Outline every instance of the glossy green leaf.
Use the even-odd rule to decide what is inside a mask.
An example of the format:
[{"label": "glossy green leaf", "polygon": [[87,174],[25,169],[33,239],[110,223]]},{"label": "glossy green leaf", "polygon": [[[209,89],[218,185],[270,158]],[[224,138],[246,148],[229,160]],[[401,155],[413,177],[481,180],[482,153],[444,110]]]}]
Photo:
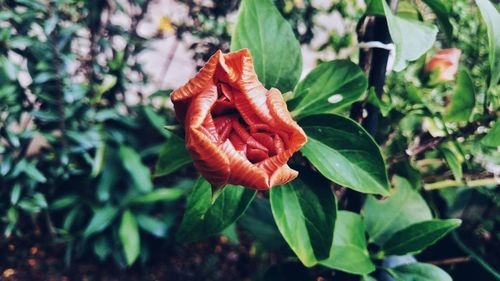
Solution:
[{"label": "glossy green leaf", "polygon": [[126,210],[122,215],[121,222],[119,228],[119,237],[124,250],[124,254],[127,265],[132,265],[140,254],[140,236],[138,226],[135,217],[130,210]]},{"label": "glossy green leaf", "polygon": [[366,77],[360,68],[355,64],[347,60],[336,60],[322,63],[310,72],[297,86],[294,97],[289,104],[294,106],[290,108],[293,115],[298,117],[321,113],[328,113],[349,105],[358,100],[363,94],[367,87],[367,81]]},{"label": "glossy green leaf", "polygon": [[484,145],[492,147],[496,147],[500,146],[500,118],[498,118],[493,126],[483,138],[482,137],[481,143]]},{"label": "glossy green leaf", "polygon": [[386,255],[405,255],[419,252],[436,242],[461,224],[461,220],[456,219],[442,220],[434,219],[436,220],[425,221],[413,224],[393,234],[383,245],[382,249]]},{"label": "glossy green leaf", "polygon": [[375,266],[371,261],[367,248],[367,244],[365,234],[365,230],[361,216],[355,213],[344,211],[339,211],[337,220],[335,224],[334,239],[329,258],[319,263],[322,265],[349,273],[362,275],[367,274],[375,270]]},{"label": "glossy green leaf", "polygon": [[412,189],[411,185],[406,179],[399,177],[395,177],[395,187],[390,197],[383,200],[378,200],[371,196],[367,197],[363,209],[365,226],[371,240],[381,246],[396,232],[410,225],[418,222],[432,219],[432,215],[430,210],[423,198],[417,192]]},{"label": "glossy green leaf", "polygon": [[436,16],[439,23],[444,31],[448,40],[451,40],[453,35],[453,27],[450,22],[449,20],[451,11],[451,2],[450,2],[446,0],[423,0],[423,2],[429,6],[432,10]]},{"label": "glossy green leaf", "polygon": [[91,235],[102,231],[108,227],[117,215],[118,208],[112,206],[109,206],[98,209],[96,209],[92,218],[90,222],[87,227],[83,234],[85,238]]},{"label": "glossy green leaf", "polygon": [[176,236],[178,241],[189,242],[205,238],[219,233],[237,220],[245,211],[257,192],[240,186],[226,185],[212,204],[212,186],[205,180],[201,177],[194,186],[192,193],[188,196],[187,208]]},{"label": "glossy green leaf", "polygon": [[329,187],[317,184],[311,184],[307,185],[298,178],[291,183],[272,188],[270,192],[270,198],[273,215],[278,228],[285,240],[303,264],[308,267],[314,266],[319,261],[328,258],[333,239],[333,233],[336,216],[336,207],[335,198]]},{"label": "glossy green leaf", "polygon": [[447,110],[445,117],[446,121],[468,121],[474,107],[475,103],[475,90],[473,81],[469,74],[465,69],[461,69],[458,73],[457,78],[457,83],[455,87],[454,92],[451,98],[451,102]]},{"label": "glossy green leaf", "polygon": [[452,281],[452,279],[445,271],[438,267],[431,264],[419,263],[412,263],[399,266],[388,270],[395,280],[396,281]]},{"label": "glossy green leaf", "polygon": [[150,204],[159,202],[163,202],[174,201],[179,199],[186,193],[187,189],[183,188],[157,188],[152,191],[146,194],[136,197],[132,199],[131,203],[136,204]]},{"label": "glossy green leaf", "polygon": [[172,134],[163,147],[160,152],[159,158],[155,170],[154,177],[164,176],[168,175],[184,167],[192,162],[188,152],[185,147],[184,141],[180,138],[174,134]]},{"label": "glossy green leaf", "polygon": [[283,93],[293,90],[300,77],[302,69],[302,59],[300,45],[294,34],[290,25],[282,16],[271,0],[243,0],[240,5],[238,16],[234,32],[232,37],[231,46],[232,51],[244,48],[248,48],[251,52],[253,59],[256,72],[260,81],[268,88],[274,87],[280,89]]},{"label": "glossy green leaf", "polygon": [[133,149],[129,147],[121,145],[119,152],[122,162],[123,166],[130,176],[134,183],[137,189],[143,192],[147,192],[151,191],[153,187],[150,173],[149,168],[143,164],[140,155]]},{"label": "glossy green leaf", "polygon": [[389,191],[389,183],[385,166],[385,163],[378,146],[370,135],[358,124],[352,120],[339,115],[329,114],[322,114],[308,116],[300,120],[299,123],[306,133],[308,137],[308,141],[301,151],[306,158],[327,178],[340,185],[365,193],[388,195]]},{"label": "glossy green leaf", "polygon": [[500,15],[496,8],[490,1],[486,0],[476,0],[476,4],[477,4],[480,10],[482,17],[486,24],[488,32],[489,51],[488,53],[489,57],[490,69],[490,78],[489,87],[497,86],[500,81]]},{"label": "glossy green leaf", "polygon": [[374,0],[371,2],[382,2],[383,8],[387,21],[391,37],[395,45],[396,55],[393,69],[396,71],[402,71],[406,66],[408,61],[415,61],[431,48],[436,38],[437,32],[438,30],[436,26],[417,21],[399,17],[393,14],[384,0]]}]

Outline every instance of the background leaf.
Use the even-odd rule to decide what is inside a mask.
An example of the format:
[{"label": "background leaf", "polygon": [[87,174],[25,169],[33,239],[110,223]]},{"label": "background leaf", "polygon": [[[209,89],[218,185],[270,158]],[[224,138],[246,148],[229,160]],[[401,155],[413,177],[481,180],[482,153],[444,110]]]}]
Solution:
[{"label": "background leaf", "polygon": [[145,192],[151,191],[153,187],[151,179],[151,175],[148,167],[142,163],[140,155],[133,149],[129,147],[121,145],[119,151],[123,166],[129,174],[138,190]]},{"label": "background leaf", "polygon": [[469,74],[465,69],[461,69],[458,73],[457,78],[457,83],[455,87],[454,92],[451,98],[451,102],[447,110],[445,117],[447,121],[468,121],[474,107],[475,103],[475,91],[474,84]]},{"label": "background leaf", "polygon": [[294,116],[306,116],[315,113],[328,113],[351,104],[360,98],[367,88],[367,79],[360,67],[347,60],[336,60],[322,63],[310,72],[297,86],[294,97],[289,103],[293,107],[289,108]]},{"label": "background leaf", "polygon": [[423,2],[429,6],[432,10],[436,16],[438,21],[442,28],[446,36],[449,41],[452,39],[453,35],[453,27],[450,22],[449,20],[451,9],[451,2],[449,2],[445,0],[423,0]]},{"label": "background leaf", "polygon": [[135,217],[130,210],[126,210],[122,215],[121,222],[119,228],[119,236],[123,247],[125,259],[128,265],[132,265],[140,254],[140,236],[137,224]]},{"label": "background leaf", "polygon": [[364,227],[361,216],[355,213],[344,211],[339,211],[337,220],[335,224],[334,239],[329,258],[320,262],[322,265],[350,273],[362,275],[367,274],[375,270],[375,266],[372,262],[368,253]]},{"label": "background leaf", "polygon": [[500,146],[500,118],[498,118],[493,126],[483,138],[481,141],[483,145],[489,146],[492,147],[496,147]]},{"label": "background leaf", "polygon": [[382,2],[391,37],[395,45],[396,51],[396,56],[393,69],[396,71],[402,71],[406,66],[407,62],[416,60],[431,48],[436,38],[437,32],[438,30],[436,26],[413,20],[403,18],[393,15],[388,5],[383,0],[373,0],[372,2],[377,1]]},{"label": "background leaf", "polygon": [[308,137],[308,141],[301,151],[306,158],[326,177],[334,182],[343,186],[348,187],[361,192],[386,195],[389,193],[389,184],[385,164],[378,146],[369,134],[358,124],[352,120],[339,115],[329,114],[323,114],[319,115],[311,115],[300,120],[299,123],[306,133]]},{"label": "background leaf", "polygon": [[116,207],[108,206],[95,210],[94,214],[90,222],[84,232],[84,237],[87,237],[93,234],[104,230],[113,220],[116,217],[118,210]]},{"label": "background leaf", "polygon": [[399,266],[389,270],[390,274],[394,277],[395,281],[452,281],[452,279],[445,271],[438,267],[430,264],[420,263],[412,263]]},{"label": "background leaf", "polygon": [[194,186],[192,193],[188,196],[187,208],[176,236],[178,241],[189,242],[202,239],[219,233],[237,220],[244,212],[255,196],[256,191],[245,188],[241,186],[226,185],[212,204],[212,186],[205,180],[201,177]]},{"label": "background leaf", "polygon": [[454,229],[461,225],[461,221],[457,219],[441,220],[433,220],[425,221],[413,224],[393,234],[384,244],[382,248],[386,255],[404,255],[421,251],[433,244]]},{"label": "background leaf", "polygon": [[491,78],[489,84],[490,87],[498,85],[500,78],[500,15],[496,8],[490,1],[486,0],[476,0],[476,4],[477,4],[480,10],[482,17],[486,24],[488,32],[489,52],[489,60],[490,64]]},{"label": "background leaf", "polygon": [[411,185],[406,179],[399,177],[394,177],[395,187],[390,197],[383,200],[378,200],[371,196],[367,197],[363,209],[365,226],[371,240],[381,246],[396,232],[414,223],[432,219],[432,215],[430,210],[423,198],[416,191],[412,190]]},{"label": "background leaf", "polygon": [[335,198],[329,187],[317,184],[307,185],[298,178],[291,183],[272,188],[270,192],[270,198],[273,215],[278,228],[290,247],[305,266],[309,267],[314,265],[320,260],[328,258],[333,239],[333,233],[336,216],[336,209]]},{"label": "background leaf", "polygon": [[271,0],[243,0],[240,5],[238,17],[231,42],[231,51],[247,48],[251,51],[256,72],[260,81],[268,88],[275,87],[284,93],[293,90],[300,77],[302,69],[302,59],[300,45],[294,34],[290,25],[281,15]]},{"label": "background leaf", "polygon": [[165,176],[174,172],[191,163],[192,161],[185,147],[184,141],[176,135],[172,134],[162,148],[155,169],[154,177]]}]

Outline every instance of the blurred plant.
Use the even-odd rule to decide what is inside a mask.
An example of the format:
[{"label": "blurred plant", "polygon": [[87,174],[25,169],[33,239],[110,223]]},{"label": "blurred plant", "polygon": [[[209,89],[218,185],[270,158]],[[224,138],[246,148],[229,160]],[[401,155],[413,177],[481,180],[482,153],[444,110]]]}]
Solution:
[{"label": "blurred plant", "polygon": [[[172,203],[185,193],[183,187],[161,188],[151,180],[151,171],[163,142],[170,136],[163,128],[165,120],[151,104],[153,99],[166,99],[165,91],[146,99],[139,89],[150,81],[137,60],[137,55],[144,50],[149,39],[138,36],[137,27],[147,11],[150,1],[90,1],[72,0],[28,1],[0,1],[0,68],[0,199],[1,228],[3,236],[22,235],[39,226],[67,247],[66,261],[92,253],[103,260],[111,257],[120,264],[132,264],[140,256],[143,262],[147,259],[151,241],[143,237],[166,237],[175,212]],[[117,14],[131,18],[130,25],[115,23]],[[162,116],[171,116],[164,107]],[[172,180],[161,183],[169,185],[176,183]]]},{"label": "blurred plant", "polygon": [[[238,8],[240,0],[208,1],[184,0],[177,1],[184,4],[188,7],[188,17],[182,22],[176,24],[177,38],[181,39],[187,34],[196,38],[190,47],[194,52],[194,58],[199,69],[218,49],[226,53],[229,49],[229,44],[233,27],[231,25],[229,19],[236,14],[236,9]],[[313,20],[316,10],[310,0],[296,1],[298,0],[276,0],[276,5],[280,11],[292,26],[294,32],[301,43],[309,43],[313,37]]]}]

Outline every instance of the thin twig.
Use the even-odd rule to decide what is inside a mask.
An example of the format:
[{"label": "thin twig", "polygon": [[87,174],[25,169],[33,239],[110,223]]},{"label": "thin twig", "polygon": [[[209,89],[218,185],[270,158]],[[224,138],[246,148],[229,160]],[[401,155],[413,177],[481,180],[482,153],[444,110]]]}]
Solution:
[{"label": "thin twig", "polygon": [[435,265],[447,265],[452,264],[469,262],[471,259],[471,257],[469,256],[465,256],[463,257],[447,258],[447,259],[432,261],[426,262]]},{"label": "thin twig", "polygon": [[445,180],[437,182],[432,183],[424,184],[424,190],[430,191],[431,190],[442,189],[452,187],[461,187],[465,186],[470,187],[479,187],[493,185],[499,185],[500,183],[500,179],[493,177],[491,178],[486,178],[482,179],[470,180],[464,182],[453,180]]},{"label": "thin twig", "polygon": [[163,85],[164,79],[172,63],[179,45],[180,41],[175,37],[172,47],[170,49],[165,62],[162,69],[160,73],[160,76],[158,81],[157,86],[159,89],[163,89]]}]

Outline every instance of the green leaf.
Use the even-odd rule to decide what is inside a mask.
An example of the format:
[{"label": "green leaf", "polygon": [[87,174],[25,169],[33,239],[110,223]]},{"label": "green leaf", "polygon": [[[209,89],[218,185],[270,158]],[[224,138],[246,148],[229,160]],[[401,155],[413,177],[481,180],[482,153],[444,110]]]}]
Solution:
[{"label": "green leaf", "polygon": [[334,238],[329,258],[320,262],[322,265],[349,273],[362,275],[367,274],[375,270],[375,266],[371,261],[367,248],[367,244],[365,236],[365,230],[361,216],[355,213],[344,211],[339,211],[337,220],[335,224]]},{"label": "green leaf", "polygon": [[119,153],[122,160],[123,166],[128,172],[132,179],[137,189],[142,192],[147,192],[151,191],[153,187],[150,173],[149,168],[142,163],[140,155],[133,149],[129,147],[121,145]]},{"label": "green leaf", "polygon": [[430,210],[423,198],[417,192],[412,189],[411,185],[406,179],[399,177],[394,177],[395,187],[392,196],[383,200],[378,200],[371,196],[367,197],[363,209],[365,226],[371,240],[381,246],[396,232],[410,225],[418,222],[432,219],[432,215]]},{"label": "green leaf", "polygon": [[440,0],[423,0],[423,2],[429,6],[432,10],[436,16],[439,23],[443,29],[446,36],[448,40],[451,40],[453,35],[453,27],[450,22],[449,20],[451,11],[451,3],[445,0],[446,1]]},{"label": "green leaf", "polygon": [[240,186],[226,185],[212,204],[212,186],[205,180],[201,177],[197,182],[192,192],[188,197],[187,208],[176,236],[178,241],[189,242],[202,239],[219,233],[237,220],[245,211],[257,192]]},{"label": "green leaf", "polygon": [[157,237],[163,238],[167,236],[167,232],[173,221],[174,217],[173,215],[167,215],[166,218],[160,219],[146,215],[138,214],[136,217],[139,227]]},{"label": "green leaf", "polygon": [[102,231],[107,228],[116,216],[118,211],[118,208],[112,206],[108,206],[102,208],[96,209],[92,218],[90,222],[87,227],[83,233],[84,237],[89,237],[89,236]]},{"label": "green leaf", "polygon": [[393,14],[384,0],[374,0],[371,2],[382,2],[383,8],[387,21],[391,37],[395,45],[396,51],[395,63],[393,69],[396,71],[402,71],[406,66],[407,62],[416,60],[431,48],[436,38],[438,30],[436,26],[417,21],[399,17]]},{"label": "green leaf", "polygon": [[160,202],[166,202],[178,200],[180,198],[188,191],[184,188],[157,188],[152,191],[146,194],[136,197],[132,199],[131,203],[136,204],[150,204]]},{"label": "green leaf", "polygon": [[294,97],[290,103],[294,105],[292,109],[293,116],[306,116],[315,113],[328,113],[349,105],[358,100],[367,88],[367,81],[366,77],[360,68],[355,64],[347,60],[335,60],[322,63],[310,72],[297,86]]},{"label": "green leaf", "polygon": [[475,103],[475,91],[474,84],[469,74],[465,69],[461,69],[458,73],[457,78],[457,83],[453,94],[451,98],[451,102],[448,108],[445,117],[446,121],[468,121],[474,107]]},{"label": "green leaf", "polygon": [[306,133],[308,137],[308,141],[301,151],[306,158],[327,178],[340,185],[365,193],[369,193],[387,195],[389,192],[389,183],[384,161],[378,146],[370,135],[358,124],[352,120],[339,115],[329,114],[323,114],[321,115],[311,115],[300,120],[299,123]]},{"label": "green leaf", "polygon": [[392,105],[381,100],[376,94],[375,90],[372,86],[369,91],[367,96],[366,101],[374,105],[380,109],[380,114],[381,112],[382,116],[387,117],[392,108]]},{"label": "green leaf", "polygon": [[448,233],[459,226],[462,221],[457,219],[441,220],[436,219],[434,220],[425,221],[413,224],[393,234],[383,245],[382,249],[386,255],[403,255],[416,253],[421,251],[433,244],[443,237]]},{"label": "green leaf", "polygon": [[110,255],[111,250],[110,246],[105,236],[99,236],[93,245],[94,253],[99,257],[100,261],[104,261],[106,257]]},{"label": "green leaf", "polygon": [[388,270],[390,274],[394,277],[395,281],[452,281],[452,278],[443,270],[438,267],[431,264],[419,263],[412,263],[399,266]]},{"label": "green leaf", "polygon": [[163,147],[160,152],[159,158],[155,170],[154,177],[165,176],[174,172],[191,163],[192,161],[185,147],[184,141],[180,138],[173,134],[172,134]]},{"label": "green leaf", "polygon": [[484,145],[492,147],[496,147],[500,146],[500,118],[497,118],[494,125],[493,126],[486,135],[482,138],[481,143]]},{"label": "green leaf", "polygon": [[336,216],[336,207],[335,198],[329,187],[317,184],[307,185],[298,178],[291,183],[272,188],[270,192],[270,198],[273,216],[281,234],[303,264],[308,267],[314,266],[319,261],[328,258],[332,244],[334,227]]},{"label": "green leaf", "polygon": [[476,0],[476,4],[477,4],[480,10],[482,16],[487,26],[488,33],[489,51],[489,59],[491,75],[489,83],[490,88],[499,84],[500,78],[500,15],[496,8],[490,1],[486,0]]},{"label": "green leaf", "polygon": [[140,254],[140,236],[138,226],[135,217],[130,210],[126,210],[122,215],[121,222],[119,228],[119,237],[124,250],[124,254],[127,265],[132,265]]},{"label": "green leaf", "polygon": [[276,87],[284,93],[293,90],[300,77],[302,69],[302,59],[300,45],[294,34],[292,29],[288,22],[283,18],[274,4],[272,0],[243,0],[240,6],[237,20],[231,43],[231,49],[232,51],[244,48],[248,48],[251,52],[253,58],[255,69],[259,79],[266,88]]}]

